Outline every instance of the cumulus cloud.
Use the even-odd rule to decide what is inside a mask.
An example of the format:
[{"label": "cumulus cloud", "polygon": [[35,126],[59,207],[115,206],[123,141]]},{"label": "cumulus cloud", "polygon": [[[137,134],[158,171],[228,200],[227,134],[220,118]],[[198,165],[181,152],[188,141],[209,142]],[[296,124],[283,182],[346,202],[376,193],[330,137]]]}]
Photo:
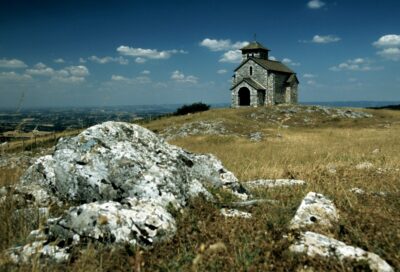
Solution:
[{"label": "cumulus cloud", "polygon": [[206,47],[207,48],[212,51],[223,51],[239,49],[249,44],[247,41],[238,41],[234,43],[232,43],[230,39],[222,39],[216,40],[218,39],[212,39],[206,38],[200,42],[200,46]]},{"label": "cumulus cloud", "polygon": [[82,65],[77,65],[79,66],[70,66],[65,68],[72,76],[81,77],[85,77],[89,75],[89,71],[87,67]]},{"label": "cumulus cloud", "polygon": [[312,0],[307,3],[307,7],[311,9],[319,9],[323,7],[324,5],[325,7],[325,2],[318,0]]},{"label": "cumulus cloud", "polygon": [[271,60],[276,61],[277,59],[277,58],[273,56],[269,56],[269,60]]},{"label": "cumulus cloud", "polygon": [[120,54],[125,56],[136,57],[135,62],[138,63],[143,63],[147,61],[149,59],[168,59],[174,54],[187,54],[187,52],[183,50],[179,50],[175,49],[171,50],[162,50],[160,51],[156,49],[152,49],[136,48],[123,45],[122,45],[117,48],[117,52]]},{"label": "cumulus cloud", "polygon": [[31,69],[26,69],[26,73],[31,76],[37,76],[50,77],[50,81],[54,82],[71,83],[79,83],[84,82],[86,77],[90,74],[88,68],[82,65],[74,66],[69,66],[59,70],[56,70],[50,67],[43,63],[39,62]]},{"label": "cumulus cloud", "polygon": [[13,71],[9,72],[1,72],[0,75],[0,81],[24,81],[32,79],[33,78],[29,75],[25,74],[20,74]]},{"label": "cumulus cloud", "polygon": [[300,63],[292,61],[292,60],[288,58],[285,58],[281,61],[284,63],[291,66],[300,66]]},{"label": "cumulus cloud", "polygon": [[91,61],[100,64],[105,64],[109,63],[114,62],[124,65],[129,64],[129,60],[126,59],[120,56],[121,57],[109,57],[111,56],[99,57],[94,55],[87,58]]},{"label": "cumulus cloud", "polygon": [[400,59],[400,48],[386,48],[378,52],[377,53],[377,54],[386,59],[395,61],[399,61]]},{"label": "cumulus cloud", "polygon": [[389,34],[381,37],[376,41],[372,44],[375,46],[381,48],[387,48],[387,47],[391,48],[396,47],[400,47],[400,35],[393,34]]},{"label": "cumulus cloud", "polygon": [[175,71],[171,73],[171,79],[177,82],[184,83],[190,83],[195,84],[198,82],[198,78],[192,75],[185,76],[184,73],[183,73],[178,70]]},{"label": "cumulus cloud", "polygon": [[240,50],[229,50],[223,54],[219,60],[219,62],[236,63],[240,63],[242,59],[242,54]]},{"label": "cumulus cloud", "polygon": [[26,68],[27,66],[23,61],[16,59],[8,59],[2,58],[4,59],[0,59],[0,68],[8,68],[12,69],[21,68]]},{"label": "cumulus cloud", "polygon": [[399,61],[400,59],[400,35],[393,34],[389,34],[381,37],[376,41],[372,44],[376,47],[382,49],[376,53],[386,59],[394,61]]},{"label": "cumulus cloud", "polygon": [[79,57],[79,62],[82,63],[86,63],[87,62],[86,59],[85,59],[81,57],[80,59]]},{"label": "cumulus cloud", "polygon": [[331,67],[330,70],[333,71],[370,71],[383,69],[380,67],[373,66],[371,61],[367,59],[361,58],[357,58],[355,59],[351,59],[341,63],[339,65]]},{"label": "cumulus cloud", "polygon": [[316,43],[324,44],[329,43],[337,42],[341,40],[342,39],[337,36],[333,35],[315,35],[311,41],[311,42]]},{"label": "cumulus cloud", "polygon": [[136,77],[132,78],[128,78],[120,75],[112,75],[111,77],[111,81],[116,82],[118,82],[126,84],[146,84],[151,83],[151,79],[149,77],[143,76]]},{"label": "cumulus cloud", "polygon": [[219,74],[223,74],[227,73],[227,70],[225,69],[220,69],[216,72]]},{"label": "cumulus cloud", "polygon": [[27,68],[26,73],[30,75],[41,76],[47,76],[49,77],[54,75],[55,73],[54,69],[45,65],[44,63],[38,62],[32,69],[28,69]]},{"label": "cumulus cloud", "polygon": [[142,64],[146,62],[146,59],[141,57],[137,57],[135,60],[136,63]]},{"label": "cumulus cloud", "polygon": [[65,63],[64,59],[60,58],[56,59],[54,59],[54,62],[57,63]]}]

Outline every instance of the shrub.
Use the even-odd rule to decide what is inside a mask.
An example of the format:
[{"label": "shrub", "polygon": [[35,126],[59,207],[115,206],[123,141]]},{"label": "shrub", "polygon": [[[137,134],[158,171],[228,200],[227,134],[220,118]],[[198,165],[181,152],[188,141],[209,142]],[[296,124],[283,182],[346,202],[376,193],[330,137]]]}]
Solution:
[{"label": "shrub", "polygon": [[175,115],[185,115],[190,113],[194,113],[204,111],[206,111],[210,109],[210,105],[205,104],[201,102],[197,102],[190,105],[183,105],[182,107],[178,108],[174,114]]}]

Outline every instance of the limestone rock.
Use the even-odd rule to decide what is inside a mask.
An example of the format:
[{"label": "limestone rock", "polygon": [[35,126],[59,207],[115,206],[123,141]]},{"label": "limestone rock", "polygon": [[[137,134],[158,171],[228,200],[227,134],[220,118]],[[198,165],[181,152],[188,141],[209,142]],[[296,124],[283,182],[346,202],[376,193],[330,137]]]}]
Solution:
[{"label": "limestone rock", "polygon": [[279,187],[290,186],[301,185],[305,185],[305,181],[301,180],[289,179],[258,179],[260,180],[249,181],[244,183],[244,186],[248,188],[270,188]]},{"label": "limestone rock", "polygon": [[220,211],[222,216],[227,217],[234,217],[247,218],[251,218],[253,214],[246,212],[235,209],[230,209],[222,208]]},{"label": "limestone rock", "polygon": [[80,204],[98,201],[119,201],[128,197],[135,197],[165,206],[171,204],[177,207],[181,207],[185,205],[187,199],[200,193],[209,195],[203,184],[218,187],[225,187],[240,194],[242,189],[234,175],[223,167],[220,161],[211,155],[196,155],[185,151],[175,146],[170,145],[150,131],[137,125],[119,122],[106,122],[87,129],[75,137],[67,139],[61,139],[57,145],[54,154],[41,157],[28,170],[22,180],[21,191],[26,187],[30,193],[32,186],[39,185],[43,192],[34,196],[45,202],[42,198],[53,196],[63,201]]},{"label": "limestone rock", "polygon": [[371,169],[373,166],[373,164],[369,162],[364,162],[360,163],[356,165],[356,169],[360,170],[364,170]]},{"label": "limestone rock", "polygon": [[363,250],[363,249],[347,245],[340,241],[328,237],[324,235],[308,231],[301,235],[300,239],[290,246],[290,251],[297,253],[304,253],[311,257],[319,256],[320,257],[330,257],[337,258],[340,260],[348,259],[358,261],[366,261],[372,271],[391,272],[395,270],[385,261],[376,254]]},{"label": "limestone rock", "polygon": [[313,192],[309,192],[306,196],[302,201],[290,223],[290,228],[292,229],[315,228],[324,230],[328,230],[332,228],[333,224],[337,222],[339,218],[337,210],[332,201],[326,198],[324,195]]},{"label": "limestone rock", "polygon": [[[145,246],[151,246],[155,243],[170,238],[176,231],[175,221],[168,209],[172,207],[179,209],[184,207],[189,199],[201,194],[210,200],[214,198],[207,187],[224,188],[246,200],[248,195],[234,175],[223,167],[222,163],[212,155],[196,155],[169,144],[150,131],[137,125],[119,122],[106,122],[87,129],[75,137],[58,141],[54,154],[41,157],[28,169],[16,190],[17,194],[29,196],[39,207],[61,202],[68,204],[71,208],[58,218],[49,218],[45,226],[46,234],[33,235],[33,242],[24,246],[11,249],[13,260],[22,261],[37,253],[58,260],[64,260],[68,248],[84,240],[88,240],[106,243],[117,243]],[[56,246],[49,246],[56,241]]]}]

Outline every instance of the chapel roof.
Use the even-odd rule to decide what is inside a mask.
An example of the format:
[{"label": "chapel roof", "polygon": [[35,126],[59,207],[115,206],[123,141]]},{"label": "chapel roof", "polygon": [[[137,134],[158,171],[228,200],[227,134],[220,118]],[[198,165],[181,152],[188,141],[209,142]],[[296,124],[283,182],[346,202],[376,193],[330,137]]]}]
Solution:
[{"label": "chapel roof", "polygon": [[260,43],[256,41],[254,41],[250,43],[242,48],[240,49],[243,50],[253,50],[258,49],[270,51],[269,49],[265,47]]},{"label": "chapel roof", "polygon": [[253,80],[253,79],[247,77],[245,78],[244,78],[232,87],[231,86],[231,90],[235,88],[240,84],[243,82],[246,82],[247,83],[252,87],[257,90],[262,90],[266,88],[264,87],[260,84]]},{"label": "chapel roof", "polygon": [[278,61],[274,61],[272,60],[249,57],[246,61],[242,62],[235,70],[236,71],[244,64],[248,61],[251,60],[252,60],[267,70],[284,73],[294,74],[294,72],[284,64]]}]

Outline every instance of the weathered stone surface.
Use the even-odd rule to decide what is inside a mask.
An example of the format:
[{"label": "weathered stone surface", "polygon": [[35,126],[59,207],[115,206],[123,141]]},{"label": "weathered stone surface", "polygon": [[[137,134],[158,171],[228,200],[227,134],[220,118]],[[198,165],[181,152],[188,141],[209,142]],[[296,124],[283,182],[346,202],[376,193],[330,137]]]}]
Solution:
[{"label": "weathered stone surface", "polygon": [[[177,207],[184,206],[187,199],[200,193],[209,195],[203,184],[218,187],[225,187],[239,193],[241,188],[235,176],[224,168],[219,160],[211,155],[196,155],[166,143],[156,135],[145,128],[132,124],[117,122],[106,122],[87,129],[75,137],[68,139],[62,139],[57,145],[54,154],[39,158],[28,170],[22,180],[21,191],[26,187],[30,193],[33,185],[37,185],[49,195],[54,196],[61,200],[79,204],[105,200],[106,201],[119,201],[128,197],[135,197],[165,206],[171,204]],[[43,191],[35,195],[39,200],[47,197]]]},{"label": "weathered stone surface", "polygon": [[290,186],[301,185],[305,185],[305,181],[301,180],[289,179],[258,179],[260,180],[249,181],[244,183],[243,185],[247,188],[270,188],[279,187]]},{"label": "weathered stone surface", "polygon": [[[176,231],[175,220],[168,211],[168,207],[183,208],[189,199],[200,194],[211,200],[213,197],[206,187],[225,188],[243,199],[247,199],[247,194],[234,175],[225,169],[219,160],[211,155],[197,155],[168,144],[164,140],[148,130],[136,125],[118,122],[106,122],[87,129],[75,137],[60,140],[56,147],[54,154],[41,157],[28,169],[16,191],[21,195],[29,195],[39,206],[62,202],[74,205],[60,217],[48,219],[45,227],[47,235],[33,235],[33,242],[25,246],[11,249],[13,260],[23,260],[36,253],[58,260],[63,260],[69,247],[84,240],[96,241],[106,243],[119,243],[146,246],[170,238]],[[50,245],[57,240],[56,247]]]},{"label": "weathered stone surface", "polygon": [[339,217],[337,210],[332,201],[326,198],[324,195],[313,192],[309,192],[306,196],[302,201],[293,218],[290,223],[290,228],[292,229],[315,228],[324,230],[328,230],[332,228],[334,224],[338,221]]},{"label": "weathered stone surface", "polygon": [[311,257],[319,256],[320,257],[328,257],[337,258],[340,260],[348,259],[358,261],[366,261],[372,271],[391,272],[395,270],[385,261],[377,255],[373,253],[365,251],[363,249],[347,245],[340,241],[328,237],[324,235],[308,231],[302,234],[301,235],[300,239],[290,246],[290,251],[297,253],[304,253]]},{"label": "weathered stone surface", "polygon": [[223,216],[226,217],[234,217],[247,218],[251,218],[253,214],[246,212],[235,209],[230,209],[222,208],[220,211]]}]

